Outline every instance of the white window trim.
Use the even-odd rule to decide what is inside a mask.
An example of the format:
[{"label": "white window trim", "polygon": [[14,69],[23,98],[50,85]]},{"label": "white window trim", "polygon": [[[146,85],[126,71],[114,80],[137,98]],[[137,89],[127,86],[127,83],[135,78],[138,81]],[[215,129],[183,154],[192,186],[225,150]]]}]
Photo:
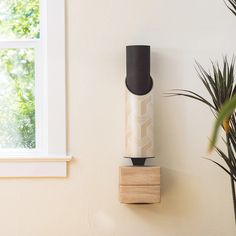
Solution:
[{"label": "white window trim", "polygon": [[[43,109],[39,109],[38,115],[41,125],[39,136],[43,139],[41,151],[37,153],[33,153],[29,152],[18,155],[13,153],[5,152],[0,154],[0,177],[67,177],[67,164],[73,157],[66,155],[66,92],[65,69],[65,0],[41,0],[41,17],[40,21],[41,27],[40,35],[44,45],[41,49],[41,56],[36,51],[36,56],[43,57],[45,63],[40,68],[36,68],[36,76],[38,75],[37,71],[44,72],[44,84],[40,83],[41,88],[38,88],[42,93],[44,100]],[[9,45],[16,47],[21,47],[22,43],[19,39],[17,42],[9,42]],[[34,43],[32,39],[32,46]]]}]

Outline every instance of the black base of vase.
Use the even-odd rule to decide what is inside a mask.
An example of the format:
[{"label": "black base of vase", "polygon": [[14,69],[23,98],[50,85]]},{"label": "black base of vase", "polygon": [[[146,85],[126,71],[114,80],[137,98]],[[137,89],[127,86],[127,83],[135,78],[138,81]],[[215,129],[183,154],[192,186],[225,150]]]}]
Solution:
[{"label": "black base of vase", "polygon": [[144,166],[146,159],[147,158],[131,158],[132,162],[134,166]]}]

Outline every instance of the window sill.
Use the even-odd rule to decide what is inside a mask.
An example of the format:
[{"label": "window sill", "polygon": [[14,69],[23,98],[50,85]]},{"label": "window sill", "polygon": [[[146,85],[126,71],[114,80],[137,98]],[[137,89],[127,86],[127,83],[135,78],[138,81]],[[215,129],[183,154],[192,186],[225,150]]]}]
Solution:
[{"label": "window sill", "polygon": [[47,156],[0,156],[0,178],[15,177],[26,177],[24,178],[33,177],[67,177],[67,163],[72,160],[72,156],[55,156],[51,157]]}]

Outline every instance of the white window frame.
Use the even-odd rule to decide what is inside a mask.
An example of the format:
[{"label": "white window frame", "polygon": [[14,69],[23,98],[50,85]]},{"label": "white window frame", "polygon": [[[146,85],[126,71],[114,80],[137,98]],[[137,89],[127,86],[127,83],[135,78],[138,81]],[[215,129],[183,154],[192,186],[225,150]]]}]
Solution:
[{"label": "white window frame", "polygon": [[65,63],[65,0],[40,0],[40,39],[31,40],[27,40],[27,45],[24,40],[17,40],[0,42],[0,48],[21,48],[27,46],[35,49],[36,61],[41,63],[35,63],[35,83],[36,95],[35,99],[36,107],[36,150],[7,150],[0,152],[0,177],[67,177],[67,162],[71,160],[71,156],[67,156],[66,143],[66,96]]}]

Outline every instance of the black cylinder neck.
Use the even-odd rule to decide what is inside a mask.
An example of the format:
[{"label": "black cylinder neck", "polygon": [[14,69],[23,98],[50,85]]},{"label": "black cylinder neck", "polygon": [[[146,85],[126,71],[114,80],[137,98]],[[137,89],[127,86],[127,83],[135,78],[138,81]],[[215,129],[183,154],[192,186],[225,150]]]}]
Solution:
[{"label": "black cylinder neck", "polygon": [[152,79],[150,75],[150,46],[142,45],[132,45],[126,47],[126,68],[127,72],[126,79],[126,85],[130,92],[131,92],[137,95],[144,95],[146,94],[152,89],[153,83]]},{"label": "black cylinder neck", "polygon": [[147,158],[131,158],[133,166],[144,166],[146,159]]}]

